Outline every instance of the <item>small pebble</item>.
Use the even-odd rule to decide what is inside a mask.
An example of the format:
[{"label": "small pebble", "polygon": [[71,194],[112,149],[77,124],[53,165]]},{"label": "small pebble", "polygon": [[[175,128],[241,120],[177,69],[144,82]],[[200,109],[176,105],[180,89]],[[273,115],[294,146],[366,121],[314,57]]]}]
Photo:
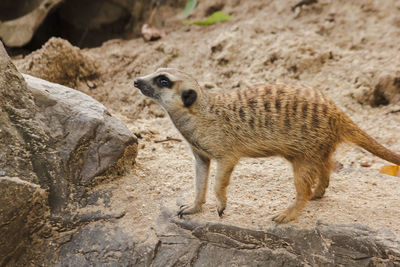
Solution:
[{"label": "small pebble", "polygon": [[362,167],[370,167],[371,165],[371,163],[364,161],[366,162],[361,162],[360,165]]},{"label": "small pebble", "polygon": [[94,89],[98,86],[97,85],[91,81],[87,81],[87,84],[89,88]]},{"label": "small pebble", "polygon": [[0,176],[5,176],[6,174],[7,173],[3,170],[0,170]]},{"label": "small pebble", "polygon": [[335,161],[334,168],[335,173],[336,172],[337,172],[344,168],[343,164],[337,161]]}]

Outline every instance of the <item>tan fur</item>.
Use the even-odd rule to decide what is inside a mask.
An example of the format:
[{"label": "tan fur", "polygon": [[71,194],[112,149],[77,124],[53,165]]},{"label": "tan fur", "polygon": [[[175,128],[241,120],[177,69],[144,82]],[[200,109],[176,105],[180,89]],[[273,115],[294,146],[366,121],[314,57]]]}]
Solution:
[{"label": "tan fur", "polygon": [[[329,179],[333,166],[332,156],[338,144],[345,141],[352,142],[382,158],[400,165],[400,156],[383,147],[354,124],[333,102],[329,100],[319,91],[302,85],[268,84],[240,90],[233,90],[228,93],[211,93],[203,90],[193,78],[186,73],[173,69],[160,69],[154,73],[138,79],[154,90],[158,96],[152,98],[161,104],[168,113],[174,124],[191,146],[196,160],[196,196],[194,204],[180,207],[179,215],[199,212],[205,199],[210,160],[217,160],[217,172],[215,186],[218,213],[221,215],[225,208],[227,199],[226,190],[234,167],[241,157],[257,157],[280,156],[288,160],[292,164],[297,195],[294,203],[281,213],[274,217],[275,222],[283,223],[296,219],[308,200],[322,197],[329,184]],[[181,96],[187,89],[197,92],[197,98],[192,105],[184,107]],[[154,83],[154,78],[160,75],[165,75],[175,84],[170,88],[161,88]]]}]

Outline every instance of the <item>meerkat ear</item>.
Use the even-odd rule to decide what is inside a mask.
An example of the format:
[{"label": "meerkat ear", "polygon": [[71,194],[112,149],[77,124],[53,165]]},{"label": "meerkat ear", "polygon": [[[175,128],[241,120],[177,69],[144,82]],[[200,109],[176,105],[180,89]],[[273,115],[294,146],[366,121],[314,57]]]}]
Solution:
[{"label": "meerkat ear", "polygon": [[196,100],[197,98],[197,92],[191,89],[189,90],[183,91],[181,96],[184,106],[187,107],[191,106]]}]

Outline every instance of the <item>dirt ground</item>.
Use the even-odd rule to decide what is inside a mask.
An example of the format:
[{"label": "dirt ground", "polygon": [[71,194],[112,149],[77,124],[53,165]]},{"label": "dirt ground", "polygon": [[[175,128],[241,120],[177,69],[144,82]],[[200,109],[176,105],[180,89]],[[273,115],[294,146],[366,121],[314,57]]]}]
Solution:
[{"label": "dirt ground", "polygon": [[[179,205],[193,200],[194,191],[193,184],[194,168],[192,155],[186,143],[177,141],[156,142],[170,137],[182,139],[162,109],[156,104],[140,95],[133,85],[134,78],[152,72],[160,67],[176,67],[191,73],[204,86],[210,90],[231,90],[265,82],[303,83],[318,88],[338,105],[363,129],[380,142],[394,151],[400,152],[400,102],[392,100],[388,106],[371,107],[367,100],[378,83],[386,77],[399,77],[400,65],[400,1],[388,0],[337,1],[323,0],[313,5],[291,10],[298,1],[243,1],[238,0],[218,1],[205,0],[200,3],[191,19],[202,18],[217,7],[233,16],[230,21],[209,26],[184,26],[179,18],[181,10],[167,8],[159,10],[158,19],[163,21],[166,36],[158,41],[147,43],[141,39],[109,41],[98,48],[81,50],[83,54],[96,62],[100,76],[89,82],[83,79],[78,81],[77,88],[91,95],[103,103],[139,137],[139,152],[134,169],[130,173],[101,186],[114,188],[111,204],[115,210],[126,210],[126,215],[119,221],[135,234],[145,239],[149,237],[161,207],[177,210]],[[323,199],[310,202],[297,221],[289,223],[301,227],[313,227],[317,221],[328,223],[361,223],[376,229],[388,228],[400,236],[400,178],[378,174],[379,170],[386,162],[358,148],[342,145],[334,157],[343,167],[333,173],[330,185]],[[203,212],[192,216],[200,220],[223,222],[229,224],[256,229],[262,229],[275,225],[271,220],[271,216],[286,208],[294,199],[295,193],[290,165],[281,158],[243,159],[235,168],[228,191],[228,206],[222,219],[217,214],[213,189],[215,166],[212,165],[207,201],[203,208]],[[22,71],[28,71],[23,67],[28,58],[15,60]]]}]

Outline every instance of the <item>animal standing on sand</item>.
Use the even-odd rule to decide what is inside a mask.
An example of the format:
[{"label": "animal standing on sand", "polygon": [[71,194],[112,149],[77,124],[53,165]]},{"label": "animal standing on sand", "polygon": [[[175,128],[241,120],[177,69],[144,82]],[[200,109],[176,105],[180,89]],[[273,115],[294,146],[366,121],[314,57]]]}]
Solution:
[{"label": "animal standing on sand", "polygon": [[388,161],[400,166],[400,156],[385,148],[358,127],[331,101],[318,90],[301,85],[269,84],[223,93],[211,93],[202,89],[194,78],[179,69],[162,68],[153,73],[135,80],[134,85],[146,96],[156,101],[166,110],[176,127],[191,146],[196,163],[195,200],[193,204],[181,206],[178,215],[198,213],[205,201],[211,158],[217,161],[217,170],[215,188],[218,213],[221,217],[226,206],[227,198],[226,193],[232,171],[241,157],[258,157],[281,156],[292,164],[297,195],[294,203],[272,219],[280,224],[296,219],[308,200],[321,198],[329,184],[329,180],[333,165],[332,155],[340,142],[351,142]]}]

